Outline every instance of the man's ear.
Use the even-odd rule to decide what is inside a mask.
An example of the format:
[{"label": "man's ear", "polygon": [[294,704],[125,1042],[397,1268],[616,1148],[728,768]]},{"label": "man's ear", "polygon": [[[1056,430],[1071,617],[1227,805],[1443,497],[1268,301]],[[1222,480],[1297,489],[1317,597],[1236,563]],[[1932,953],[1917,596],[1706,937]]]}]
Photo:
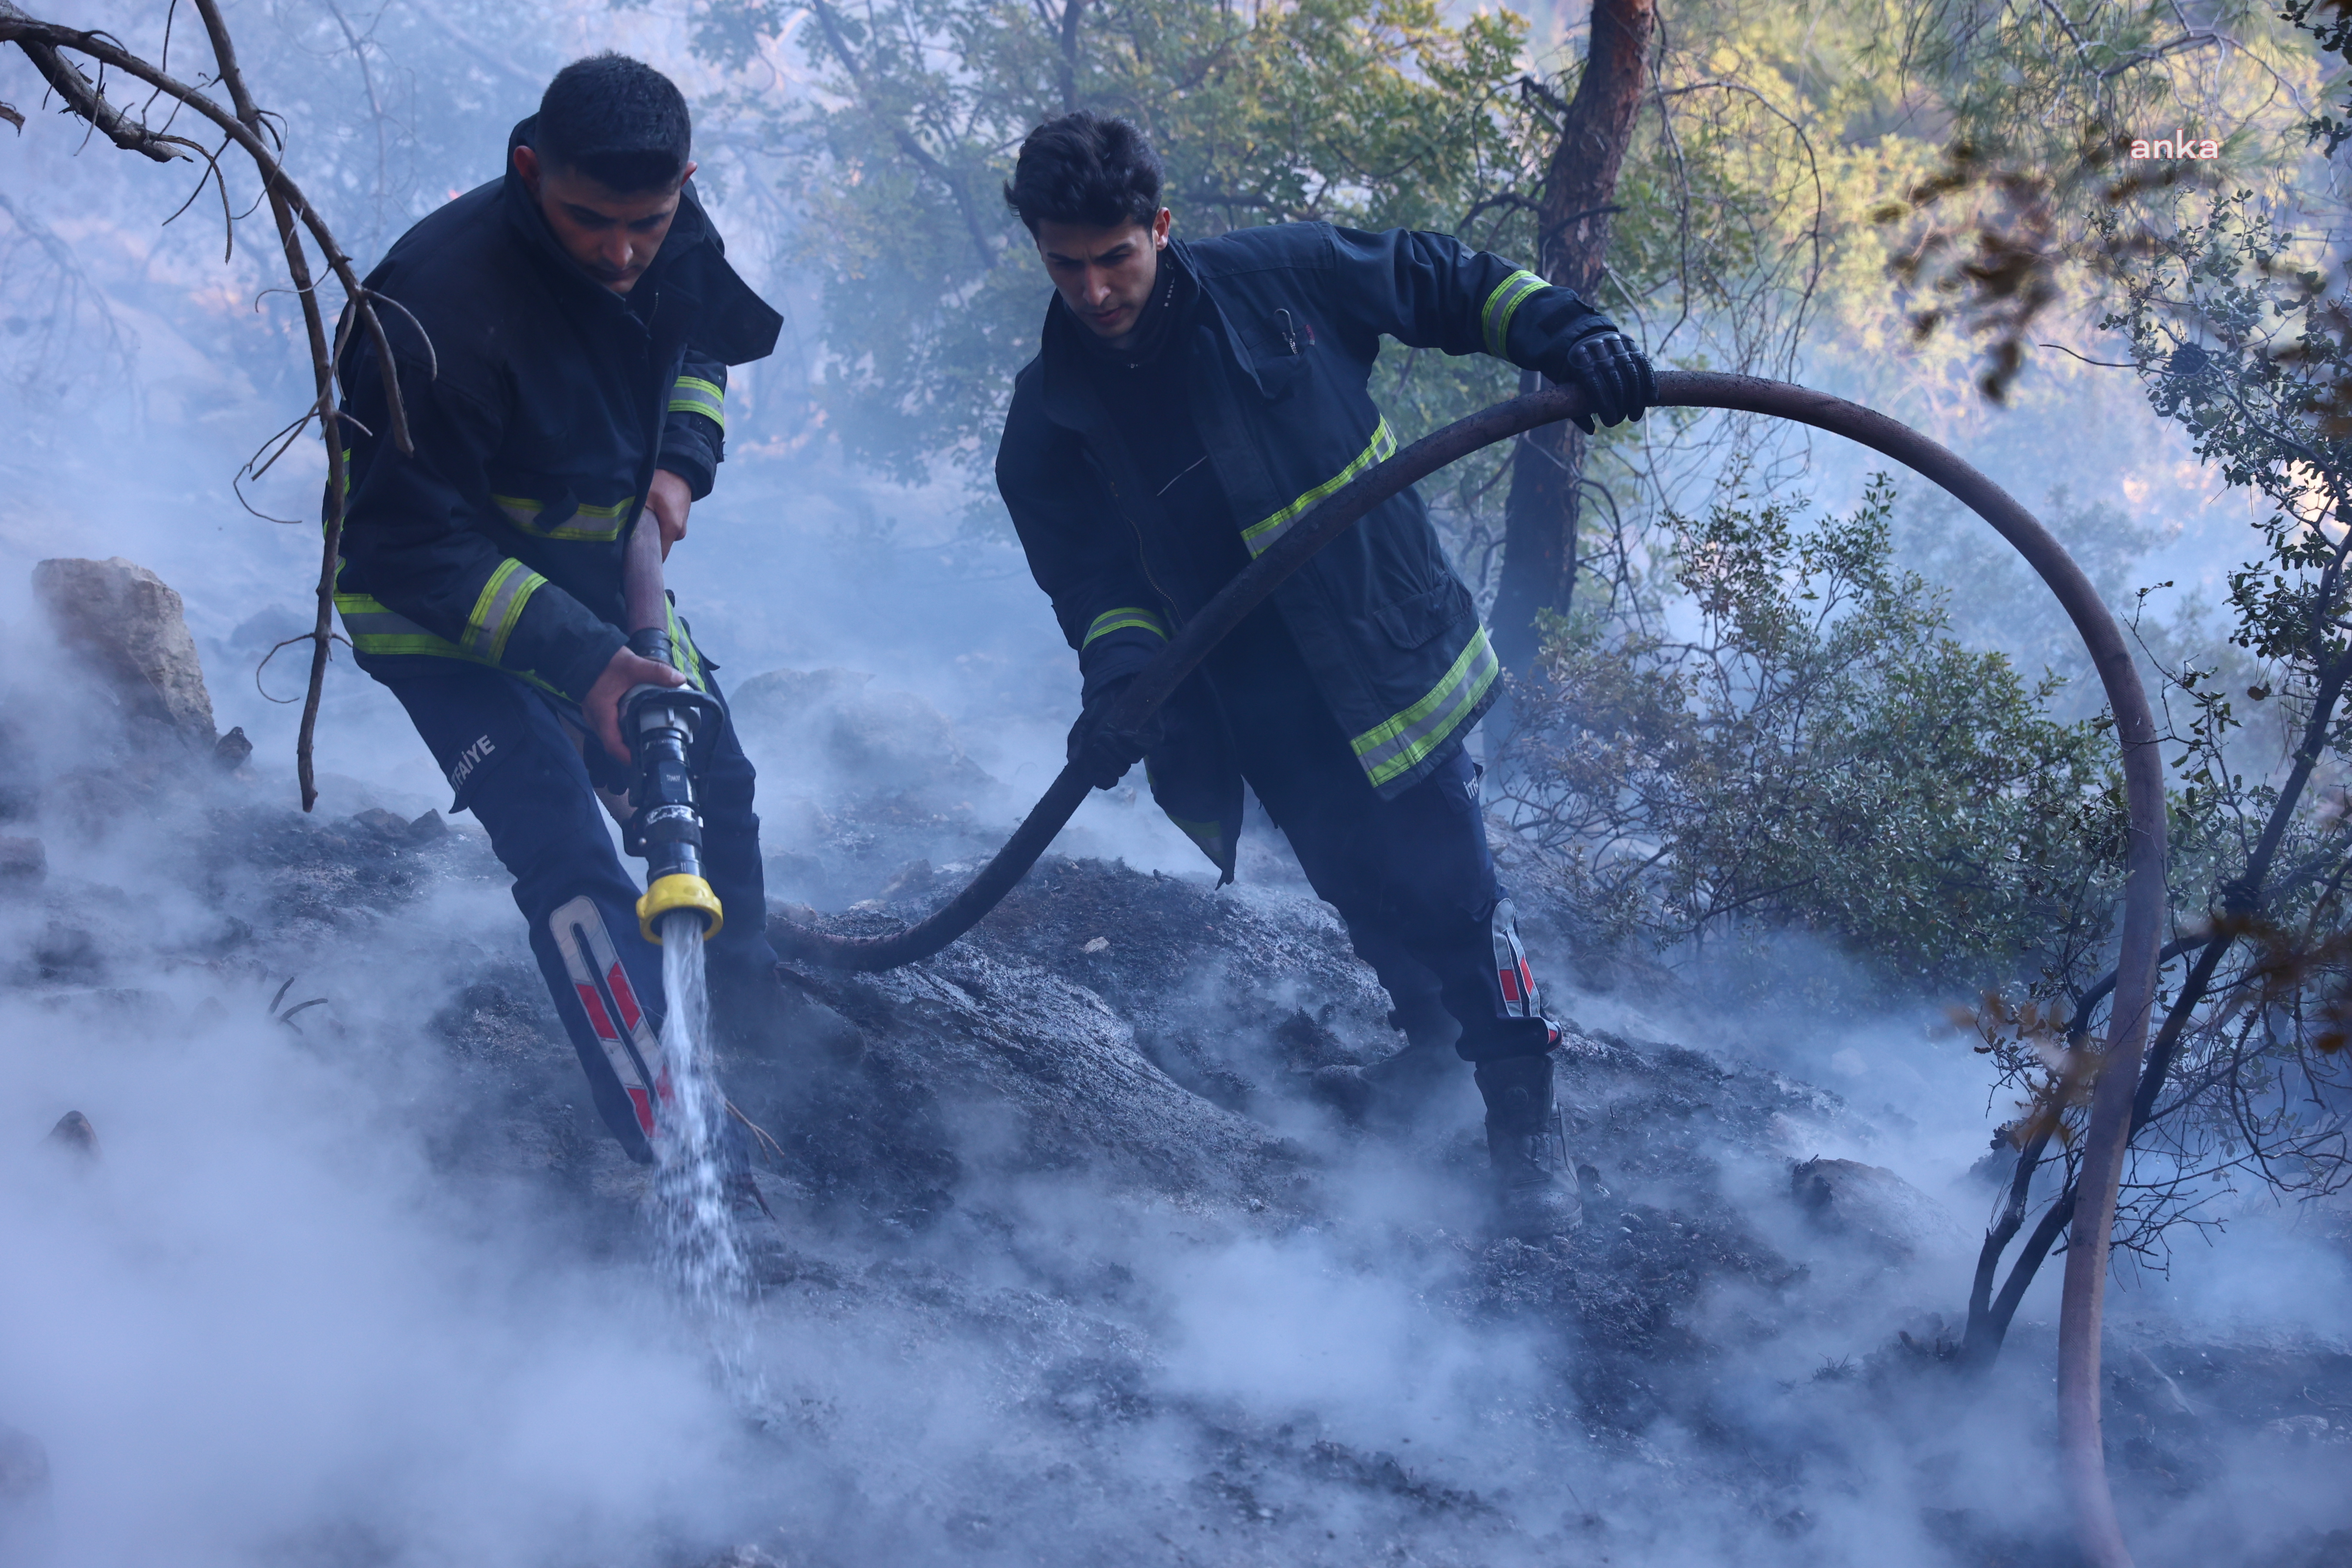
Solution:
[{"label": "man's ear", "polygon": [[535,149],[527,144],[520,144],[513,151],[513,163],[516,172],[534,195],[538,194],[541,174],[541,164]]},{"label": "man's ear", "polygon": [[1164,249],[1167,244],[1172,219],[1171,210],[1162,206],[1154,218],[1151,230],[1155,249]]}]

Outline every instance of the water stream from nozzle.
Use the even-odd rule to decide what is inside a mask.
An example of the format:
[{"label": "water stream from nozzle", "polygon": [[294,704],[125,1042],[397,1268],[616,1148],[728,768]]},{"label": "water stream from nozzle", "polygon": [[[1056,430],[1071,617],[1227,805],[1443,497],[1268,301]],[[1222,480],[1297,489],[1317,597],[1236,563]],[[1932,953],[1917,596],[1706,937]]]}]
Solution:
[{"label": "water stream from nozzle", "polygon": [[678,910],[663,916],[661,926],[665,1011],[661,1033],[662,1069],[669,1092],[657,1155],[656,1187],[664,1258],[677,1284],[698,1306],[722,1310],[743,1298],[750,1277],[726,1187],[724,1142],[725,1100],[717,1085],[709,1051],[703,916],[696,910]]},{"label": "water stream from nozzle", "polygon": [[[704,914],[699,909],[673,909],[659,917],[665,999],[659,1069],[668,1095],[657,1116],[655,1207],[662,1253],[675,1281],[698,1306],[725,1313],[747,1293],[750,1274],[727,1189],[724,1138],[727,1103],[717,1085],[709,1041]],[[633,652],[675,668],[658,520],[648,508],[639,513],[625,548],[623,573],[624,610]],[[699,864],[671,859],[656,865],[649,855],[648,874],[656,885],[667,870],[689,870],[699,886]],[[675,730],[667,741],[668,763],[683,768],[685,754]],[[636,794],[641,813],[652,798],[641,778]],[[632,730],[629,745],[636,751],[641,737]],[[691,843],[699,844],[698,817]]]}]

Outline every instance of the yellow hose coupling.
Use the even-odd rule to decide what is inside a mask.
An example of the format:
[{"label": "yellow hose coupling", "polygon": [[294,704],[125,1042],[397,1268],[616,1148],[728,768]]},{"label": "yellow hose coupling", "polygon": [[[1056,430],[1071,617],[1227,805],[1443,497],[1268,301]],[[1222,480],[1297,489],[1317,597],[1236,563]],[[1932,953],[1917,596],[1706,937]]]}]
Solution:
[{"label": "yellow hose coupling", "polygon": [[674,872],[656,879],[636,904],[642,933],[648,942],[660,945],[659,925],[664,916],[677,910],[694,910],[707,916],[705,939],[718,936],[723,926],[722,905],[704,878]]}]

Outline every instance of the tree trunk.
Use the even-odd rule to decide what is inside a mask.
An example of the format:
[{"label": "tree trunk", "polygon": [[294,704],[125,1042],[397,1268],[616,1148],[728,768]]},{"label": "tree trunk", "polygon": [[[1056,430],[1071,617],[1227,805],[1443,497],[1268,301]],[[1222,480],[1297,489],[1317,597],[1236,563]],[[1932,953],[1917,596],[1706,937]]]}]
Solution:
[{"label": "tree trunk", "polygon": [[[1646,55],[1655,23],[1654,0],[1593,0],[1589,61],[1562,118],[1560,137],[1547,168],[1538,204],[1538,267],[1547,279],[1592,300],[1603,276],[1612,198],[1643,89]],[[1564,423],[1528,432],[1513,451],[1500,586],[1490,621],[1497,656],[1512,673],[1525,675],[1539,649],[1538,615],[1569,610],[1577,570],[1577,534],[1585,437]]]}]

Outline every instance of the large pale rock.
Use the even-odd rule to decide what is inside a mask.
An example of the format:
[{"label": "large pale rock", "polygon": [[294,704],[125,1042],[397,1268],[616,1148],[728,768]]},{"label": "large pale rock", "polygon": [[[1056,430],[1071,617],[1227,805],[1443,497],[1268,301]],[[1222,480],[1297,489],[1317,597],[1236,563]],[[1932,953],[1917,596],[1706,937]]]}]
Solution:
[{"label": "large pale rock", "polygon": [[164,723],[193,743],[209,752],[217,735],[197,648],[185,623],[182,597],[148,569],[119,557],[102,561],[65,558],[42,561],[33,571],[33,585],[60,638],[110,682],[130,711]]}]

